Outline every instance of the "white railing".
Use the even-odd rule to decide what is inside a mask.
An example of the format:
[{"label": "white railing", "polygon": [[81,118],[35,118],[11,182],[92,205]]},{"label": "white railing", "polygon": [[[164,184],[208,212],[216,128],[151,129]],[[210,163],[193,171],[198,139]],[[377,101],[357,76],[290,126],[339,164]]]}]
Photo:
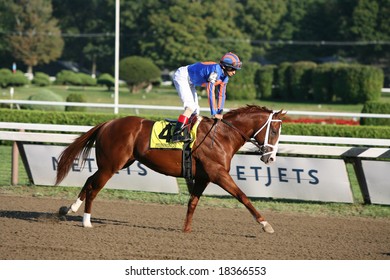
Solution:
[{"label": "white railing", "polygon": [[381,92],[384,93],[390,93],[390,88],[382,88]]},{"label": "white railing", "polygon": [[[348,155],[348,151],[350,151],[353,146],[368,147],[365,151],[358,155],[360,157],[370,157],[375,158],[389,151],[390,143],[390,139],[362,138],[336,137],[312,136],[288,135],[280,135],[279,153],[286,154],[309,155],[342,156]],[[43,124],[0,122],[0,140],[37,142],[60,143],[68,144],[74,141],[80,134],[89,130],[93,126],[65,125]],[[248,141],[240,150],[240,152],[256,152],[256,147]],[[16,131],[8,131],[10,130],[18,130]],[[48,133],[50,132],[58,132],[56,133]]]},{"label": "white railing", "polygon": [[[340,137],[307,136],[289,135],[281,135],[278,154],[290,157],[301,157],[307,155],[334,157],[354,162],[354,168],[365,203],[371,203],[371,197],[370,197],[362,165],[362,159],[384,159],[386,160],[390,158],[390,139],[352,138]],[[18,171],[19,167],[18,160],[19,156],[18,152],[17,143],[22,142],[53,143],[59,143],[68,144],[73,142],[80,134],[89,130],[92,126],[62,125],[0,122],[0,140],[9,140],[14,142],[12,152],[11,185],[18,185]],[[257,148],[251,143],[247,142],[239,151],[239,153],[258,153]]]}]

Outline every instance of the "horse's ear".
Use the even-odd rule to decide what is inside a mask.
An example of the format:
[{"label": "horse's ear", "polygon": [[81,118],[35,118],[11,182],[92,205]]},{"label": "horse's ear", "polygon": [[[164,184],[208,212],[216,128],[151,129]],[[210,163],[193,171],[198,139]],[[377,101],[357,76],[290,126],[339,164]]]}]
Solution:
[{"label": "horse's ear", "polygon": [[282,109],[276,113],[277,117],[280,119],[284,117],[287,113],[288,112],[283,110],[285,109]]}]

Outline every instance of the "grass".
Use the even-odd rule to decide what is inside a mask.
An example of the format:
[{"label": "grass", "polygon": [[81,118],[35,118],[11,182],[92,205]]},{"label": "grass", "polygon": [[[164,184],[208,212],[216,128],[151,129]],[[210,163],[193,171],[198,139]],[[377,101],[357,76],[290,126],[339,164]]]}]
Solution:
[{"label": "grass", "polygon": [[[225,108],[236,108],[248,104],[255,104],[269,107],[276,110],[283,109],[289,111],[308,111],[331,112],[361,112],[363,104],[323,104],[299,102],[282,102],[270,100],[226,100]],[[119,104],[132,104],[170,106],[177,106],[182,107],[182,103],[175,90],[172,86],[166,86],[164,87],[155,87],[152,91],[147,93],[143,91],[134,94],[130,93],[128,89],[124,87],[120,87],[119,94]],[[51,86],[46,88],[61,96],[65,102],[67,96],[72,93],[79,93],[83,95],[88,103],[105,103],[114,104],[114,99],[113,92],[108,91],[103,87],[91,87],[63,86]],[[13,98],[16,100],[26,100],[30,96],[39,92],[42,88],[31,85],[24,87],[16,88]],[[208,104],[207,98],[204,92],[200,92],[200,106],[207,108]],[[87,110],[91,112],[113,112],[113,109],[97,108],[88,108]],[[1,89],[0,99],[10,99],[9,89]],[[127,113],[131,114],[138,113],[133,109],[120,109],[120,113]],[[386,102],[390,102],[390,95],[383,95],[382,100]]]}]

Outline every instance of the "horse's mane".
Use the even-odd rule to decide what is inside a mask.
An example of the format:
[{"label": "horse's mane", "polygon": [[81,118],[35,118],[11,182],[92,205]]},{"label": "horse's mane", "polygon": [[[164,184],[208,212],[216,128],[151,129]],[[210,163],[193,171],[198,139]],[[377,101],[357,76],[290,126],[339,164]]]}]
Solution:
[{"label": "horse's mane", "polygon": [[262,111],[270,113],[274,111],[264,106],[252,105],[245,105],[247,106],[240,107],[236,109],[230,111],[225,114],[226,117],[237,115],[244,113],[248,113],[253,112]]}]

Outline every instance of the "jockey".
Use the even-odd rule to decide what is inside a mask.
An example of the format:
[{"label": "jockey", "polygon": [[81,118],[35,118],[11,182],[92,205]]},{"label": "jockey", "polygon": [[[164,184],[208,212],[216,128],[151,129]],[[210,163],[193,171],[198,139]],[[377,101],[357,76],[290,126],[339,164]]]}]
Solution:
[{"label": "jockey", "polygon": [[173,79],[174,84],[183,103],[185,112],[179,116],[177,122],[175,129],[173,133],[172,142],[190,141],[191,139],[181,134],[184,127],[188,122],[192,114],[199,114],[199,110],[198,97],[195,86],[200,86],[205,87],[207,92],[211,115],[213,118],[222,119],[222,113],[226,96],[226,86],[230,77],[235,76],[236,71],[241,69],[242,63],[236,54],[229,52],[224,55],[220,60],[219,64],[215,62],[199,62],[186,66],[180,67],[175,73]]}]

